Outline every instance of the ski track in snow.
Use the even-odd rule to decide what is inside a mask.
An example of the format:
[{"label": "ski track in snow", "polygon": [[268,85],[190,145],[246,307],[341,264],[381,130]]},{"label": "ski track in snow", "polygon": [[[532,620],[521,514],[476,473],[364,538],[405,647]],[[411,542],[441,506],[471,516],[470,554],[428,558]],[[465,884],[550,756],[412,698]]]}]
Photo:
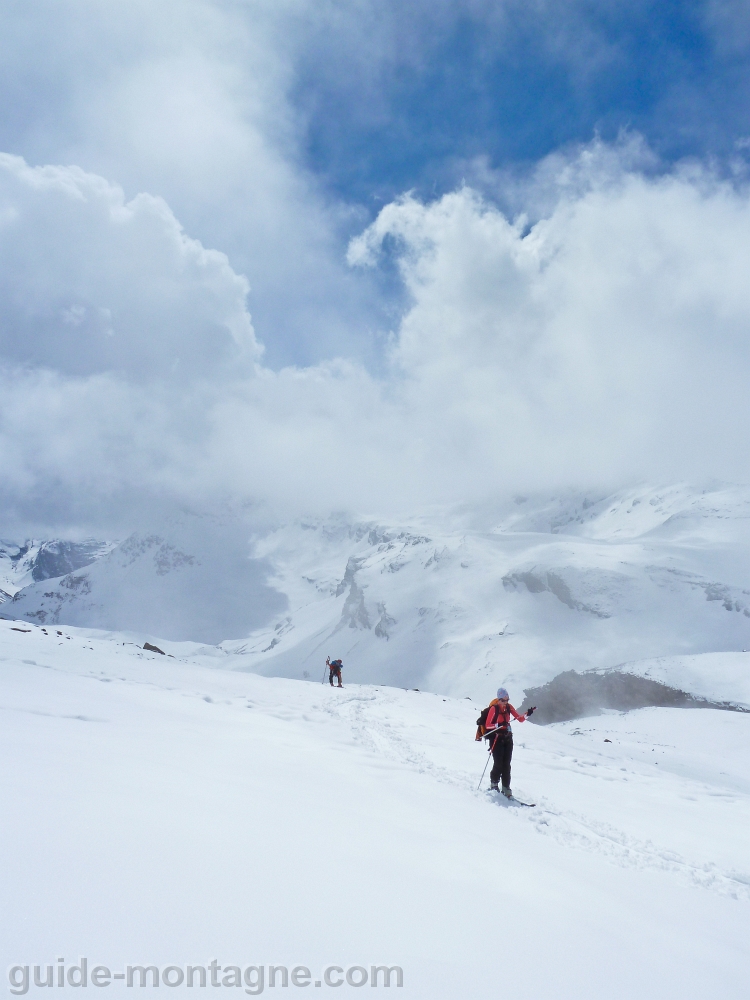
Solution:
[{"label": "ski track in snow", "polygon": [[[747,750],[750,716],[709,710],[649,709],[548,726],[514,725],[513,787],[520,801],[537,803],[534,809],[520,808],[477,785],[488,751],[474,740],[477,703],[403,688],[349,684],[342,688],[220,669],[229,658],[150,654],[113,636],[66,630],[64,646],[38,628],[22,634],[0,621],[1,738],[9,764],[0,773],[10,802],[5,849],[15,860],[5,892],[9,962],[17,962],[26,946],[51,954],[72,952],[81,940],[98,940],[103,953],[126,932],[140,961],[140,927],[149,946],[179,956],[186,928],[193,933],[191,948],[227,948],[226,940],[251,942],[260,960],[275,960],[274,949],[302,940],[301,958],[332,962],[330,928],[346,943],[343,961],[402,961],[419,1000],[465,996],[467,967],[487,993],[494,982],[496,935],[476,901],[485,892],[512,908],[513,921],[502,931],[510,951],[547,978],[533,995],[541,1000],[628,1000],[643,975],[665,976],[664,1000],[696,1000],[714,985],[718,995],[737,996],[745,974],[750,876],[745,871],[750,804]],[[98,887],[104,879],[124,902],[100,932]],[[560,966],[577,947],[587,960],[562,984]],[[638,967],[606,978],[625,950],[639,955]],[[163,890],[148,898],[156,916],[143,907],[142,888],[152,882]],[[419,954],[435,956],[435,972],[418,965]],[[80,882],[79,867],[91,864],[97,878]],[[59,890],[52,874],[72,872]]]},{"label": "ski track in snow", "polygon": [[375,694],[357,695],[348,694],[337,704],[327,704],[322,707],[335,717],[350,724],[353,739],[362,747],[376,754],[440,781],[458,785],[464,785],[450,770],[436,766],[423,752],[415,748],[396,728],[395,722],[384,719],[375,719],[368,715],[368,708],[387,709],[387,694],[378,698]]},{"label": "ski track in snow", "polygon": [[[538,796],[534,812],[511,808],[512,804],[496,798],[489,804],[503,810],[511,820],[524,823],[541,835],[551,837],[565,847],[597,853],[618,866],[655,870],[675,875],[695,885],[735,898],[750,899],[750,875],[722,869],[713,863],[691,861],[673,850],[658,847],[650,840],[642,840],[616,826],[552,803],[548,796]],[[345,724],[350,730],[352,741],[366,752],[438,782],[465,789],[470,795],[476,776],[468,771],[438,764],[408,735],[413,728],[408,721],[399,719],[402,694],[419,698],[421,693],[382,688],[377,689],[345,688],[341,692],[335,691],[334,700],[318,700],[310,706],[310,715],[301,715],[302,721],[310,721],[320,712]],[[539,765],[550,770],[572,770],[585,774],[602,765],[600,761],[588,760],[557,752],[545,754]],[[93,671],[82,675],[101,682],[132,685],[158,691],[175,690],[149,680],[123,676],[103,677]],[[242,708],[253,707],[253,703],[242,697],[219,699],[204,692],[183,690],[179,694],[206,702]],[[80,714],[55,713],[0,705],[0,710],[89,722],[104,722],[108,720]],[[295,706],[286,711],[282,706],[275,706],[273,714],[282,721],[300,720],[300,714]],[[599,775],[600,780],[623,781],[623,767]],[[66,675],[68,670],[26,659],[20,662]],[[127,659],[155,659],[138,650],[127,650]],[[733,798],[718,790],[705,787],[703,795]],[[519,771],[519,747],[524,747],[517,742],[513,767]],[[95,651],[85,639],[79,649]],[[483,799],[487,792],[474,790],[476,796]]]},{"label": "ski track in snow", "polygon": [[540,809],[540,815],[529,818],[539,833],[551,835],[564,846],[599,853],[618,866],[655,870],[677,875],[684,881],[738,899],[750,900],[750,876],[721,871],[716,865],[709,863],[700,864],[681,857],[675,852],[658,848],[650,841],[642,841],[610,824],[603,823],[572,811],[564,811],[546,806]]},{"label": "ski track in snow", "polygon": [[[495,796],[490,805],[504,810],[509,819],[526,824],[538,834],[551,837],[565,847],[599,854],[617,866],[652,870],[676,876],[684,882],[737,899],[750,900],[750,874],[727,871],[712,863],[691,861],[673,850],[657,846],[650,840],[642,840],[611,823],[602,822],[575,810],[562,808],[543,796],[537,800],[535,810],[526,810]],[[407,736],[408,726],[386,717],[389,709],[395,707],[397,699],[381,688],[379,693],[343,692],[339,701],[320,704],[317,708],[350,726],[353,740],[364,749],[436,781],[469,790],[475,777],[468,772],[438,765]],[[568,763],[546,759],[540,765],[549,769],[570,768],[586,772],[601,765],[597,762],[568,757]],[[600,774],[600,780],[621,780],[621,767],[616,774]],[[722,796],[726,794],[714,789],[704,789],[705,796]],[[514,767],[520,770],[518,743],[514,751]],[[488,792],[474,788],[476,797],[485,798]],[[486,788],[489,767],[483,780]]]}]

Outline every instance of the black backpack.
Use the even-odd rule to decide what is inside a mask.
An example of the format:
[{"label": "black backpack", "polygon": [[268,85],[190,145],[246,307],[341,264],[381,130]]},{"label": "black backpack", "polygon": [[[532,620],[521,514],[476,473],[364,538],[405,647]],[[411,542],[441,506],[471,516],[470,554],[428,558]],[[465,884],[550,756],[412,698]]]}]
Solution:
[{"label": "black backpack", "polygon": [[486,730],[486,723],[489,711],[491,706],[487,706],[481,713],[477,721],[477,729],[475,737],[475,741],[480,741],[484,738]]}]

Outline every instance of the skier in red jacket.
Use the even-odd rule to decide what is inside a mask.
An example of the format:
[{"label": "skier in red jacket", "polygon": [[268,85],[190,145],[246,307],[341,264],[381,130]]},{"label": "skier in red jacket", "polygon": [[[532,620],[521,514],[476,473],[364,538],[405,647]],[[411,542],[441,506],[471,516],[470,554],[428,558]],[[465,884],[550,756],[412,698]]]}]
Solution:
[{"label": "skier in red jacket", "polygon": [[533,711],[533,707],[525,715],[519,715],[514,707],[510,704],[507,690],[502,687],[497,690],[497,697],[490,704],[484,724],[484,738],[489,739],[493,758],[493,767],[490,774],[491,789],[498,790],[498,780],[502,779],[502,794],[509,798],[512,798],[511,784],[511,761],[513,750],[513,739],[510,723],[511,714],[518,722],[524,722]]}]

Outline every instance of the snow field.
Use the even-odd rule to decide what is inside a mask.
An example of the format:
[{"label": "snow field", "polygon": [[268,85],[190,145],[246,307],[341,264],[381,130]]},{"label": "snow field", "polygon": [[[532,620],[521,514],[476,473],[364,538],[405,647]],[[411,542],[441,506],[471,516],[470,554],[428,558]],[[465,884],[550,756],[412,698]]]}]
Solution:
[{"label": "snow field", "polygon": [[[750,816],[750,716],[716,711],[651,709],[547,727],[515,724],[514,790],[538,807],[521,809],[475,789],[487,752],[472,741],[479,704],[416,691],[353,684],[338,692],[325,685],[216,670],[215,657],[204,664],[143,653],[121,636],[64,629],[62,638],[19,623],[0,622],[2,841],[2,945],[5,966],[77,961],[79,955],[114,969],[134,964],[306,965],[316,976],[328,965],[400,965],[404,971],[403,997],[455,998],[510,989],[520,998],[581,998],[739,996],[745,992],[750,883],[746,833]],[[130,992],[116,983],[109,992]]]}]

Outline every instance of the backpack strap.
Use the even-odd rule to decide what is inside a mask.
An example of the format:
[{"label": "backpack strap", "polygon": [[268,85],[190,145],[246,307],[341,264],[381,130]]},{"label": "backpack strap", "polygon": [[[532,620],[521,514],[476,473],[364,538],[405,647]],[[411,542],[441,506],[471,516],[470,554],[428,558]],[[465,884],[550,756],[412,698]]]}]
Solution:
[{"label": "backpack strap", "polygon": [[483,710],[477,720],[477,731],[475,737],[475,741],[479,741],[482,740],[486,732],[486,724],[488,715],[492,707],[498,704],[498,699],[496,698],[491,701],[490,705]]}]

